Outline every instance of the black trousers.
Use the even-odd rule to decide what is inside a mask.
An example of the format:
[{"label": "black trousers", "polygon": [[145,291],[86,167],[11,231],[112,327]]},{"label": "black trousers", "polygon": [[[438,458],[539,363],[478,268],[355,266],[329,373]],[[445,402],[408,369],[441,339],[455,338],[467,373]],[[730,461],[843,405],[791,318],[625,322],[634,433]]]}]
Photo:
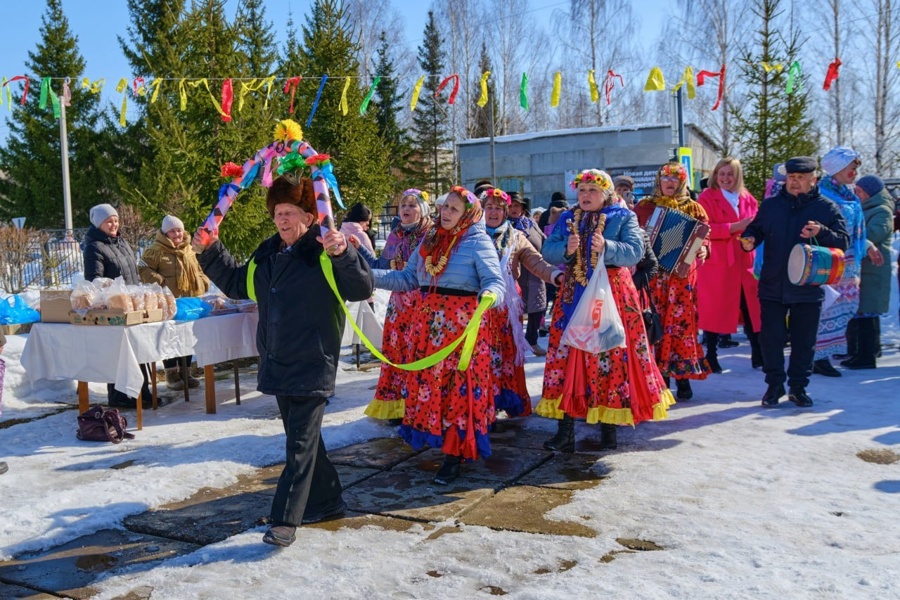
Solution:
[{"label": "black trousers", "polygon": [[186,363],[189,368],[192,361],[192,355],[187,355],[189,356],[177,358],[165,359],[163,361],[164,368],[168,369],[175,368],[180,368],[182,360],[186,359]]},{"label": "black trousers", "polygon": [[525,335],[526,341],[531,345],[537,344],[538,339],[539,329],[543,316],[544,318],[545,311],[540,311],[538,312],[528,313],[527,318],[527,325]]},{"label": "black trousers", "polygon": [[787,372],[787,382],[789,387],[807,387],[812,372],[816,338],[822,302],[785,304],[761,299],[761,319],[760,344],[763,357],[765,378],[768,385],[777,385],[785,383],[784,354],[784,344],[789,331],[791,339],[790,354]]},{"label": "black trousers", "polygon": [[286,435],[286,456],[285,465],[277,485],[270,516],[273,523],[300,526],[307,507],[312,512],[334,500],[342,494],[342,488],[337,471],[329,459],[321,435],[321,426],[327,399],[321,398],[276,395]]},{"label": "black trousers", "polygon": [[[152,402],[152,393],[149,387],[149,374],[146,365],[141,364],[139,365],[143,378],[143,382],[141,390],[141,397],[145,404]],[[116,389],[113,383],[107,383],[108,397],[108,402],[121,404],[131,402],[127,394]]]}]

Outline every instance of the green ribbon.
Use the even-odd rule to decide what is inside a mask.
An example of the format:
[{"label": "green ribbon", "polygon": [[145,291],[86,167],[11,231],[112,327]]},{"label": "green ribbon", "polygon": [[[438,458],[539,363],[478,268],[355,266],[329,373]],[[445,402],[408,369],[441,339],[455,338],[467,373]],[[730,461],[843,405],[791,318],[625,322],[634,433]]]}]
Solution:
[{"label": "green ribbon", "polygon": [[802,75],[800,61],[794,61],[789,69],[787,85],[786,86],[786,93],[791,94],[795,91],[794,86],[795,78],[797,78],[796,92],[802,93]]},{"label": "green ribbon", "polygon": [[39,108],[43,109],[46,107],[48,98],[50,99],[54,116],[58,120],[61,115],[60,103],[58,97],[52,90],[50,77],[44,77],[41,82],[39,102]]},{"label": "green ribbon", "polygon": [[528,80],[527,73],[523,72],[520,87],[520,105],[522,109],[527,110],[529,107],[527,93],[527,88]]},{"label": "green ribbon", "polygon": [[355,332],[368,350],[380,360],[396,368],[406,371],[415,371],[427,369],[437,364],[449,356],[460,344],[464,342],[463,348],[457,369],[464,372],[469,366],[478,334],[479,327],[483,313],[492,306],[496,298],[493,293],[487,292],[483,293],[480,301],[470,321],[463,332],[457,339],[434,354],[407,364],[395,364],[385,357],[367,338],[355,322],[338,290],[334,277],[333,266],[324,252],[320,256],[320,262],[326,279]]},{"label": "green ribbon", "polygon": [[359,110],[360,116],[364,115],[373,96],[376,91],[376,89],[380,82],[382,76],[377,76],[374,81],[367,94],[363,100]]}]

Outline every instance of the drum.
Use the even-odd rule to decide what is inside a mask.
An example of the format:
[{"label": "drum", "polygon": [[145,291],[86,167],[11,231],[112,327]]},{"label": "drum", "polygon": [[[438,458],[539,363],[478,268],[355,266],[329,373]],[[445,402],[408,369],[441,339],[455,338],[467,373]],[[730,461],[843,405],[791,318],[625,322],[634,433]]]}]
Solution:
[{"label": "drum", "polygon": [[844,269],[844,253],[838,249],[802,244],[796,244],[792,249],[788,259],[787,271],[790,282],[796,285],[829,285],[835,283],[841,279]]}]

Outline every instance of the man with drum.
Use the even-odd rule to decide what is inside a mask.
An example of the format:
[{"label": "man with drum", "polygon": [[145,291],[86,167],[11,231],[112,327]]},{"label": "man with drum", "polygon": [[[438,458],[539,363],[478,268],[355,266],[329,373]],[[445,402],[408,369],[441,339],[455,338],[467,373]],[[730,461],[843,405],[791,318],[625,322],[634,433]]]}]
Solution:
[{"label": "man with drum", "polygon": [[[785,393],[784,381],[788,379],[789,400],[802,407],[812,406],[813,402],[806,390],[813,367],[814,347],[824,292],[815,282],[795,284],[788,277],[788,259],[795,244],[811,244],[846,251],[849,241],[844,219],[836,205],[820,195],[817,183],[817,162],[814,157],[793,157],[785,163],[787,181],[778,194],[763,201],[754,220],[745,229],[741,242],[744,251],[751,251],[765,241],[758,291],[761,309],[760,343],[764,361],[764,371],[768,388],[762,398],[762,407],[774,407]],[[784,368],[784,343],[789,330],[791,338],[791,349],[787,375]]]}]

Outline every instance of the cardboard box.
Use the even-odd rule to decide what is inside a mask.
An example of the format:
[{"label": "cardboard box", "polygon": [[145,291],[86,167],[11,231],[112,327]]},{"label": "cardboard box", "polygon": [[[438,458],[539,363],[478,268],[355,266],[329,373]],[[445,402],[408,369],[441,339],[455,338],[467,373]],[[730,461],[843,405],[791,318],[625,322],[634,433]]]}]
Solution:
[{"label": "cardboard box", "polygon": [[71,305],[70,300],[71,290],[67,289],[55,289],[51,290],[41,290],[40,297],[40,302],[41,322],[70,323],[69,313],[71,309]]},{"label": "cardboard box", "polygon": [[5,336],[6,335],[24,334],[30,332],[33,323],[26,323],[22,324],[16,324],[2,325],[2,330]]},{"label": "cardboard box", "polygon": [[84,315],[73,310],[68,313],[68,322],[79,325],[123,326],[162,321],[164,312],[160,309],[153,309],[142,311],[124,311],[120,309],[90,309]]}]

